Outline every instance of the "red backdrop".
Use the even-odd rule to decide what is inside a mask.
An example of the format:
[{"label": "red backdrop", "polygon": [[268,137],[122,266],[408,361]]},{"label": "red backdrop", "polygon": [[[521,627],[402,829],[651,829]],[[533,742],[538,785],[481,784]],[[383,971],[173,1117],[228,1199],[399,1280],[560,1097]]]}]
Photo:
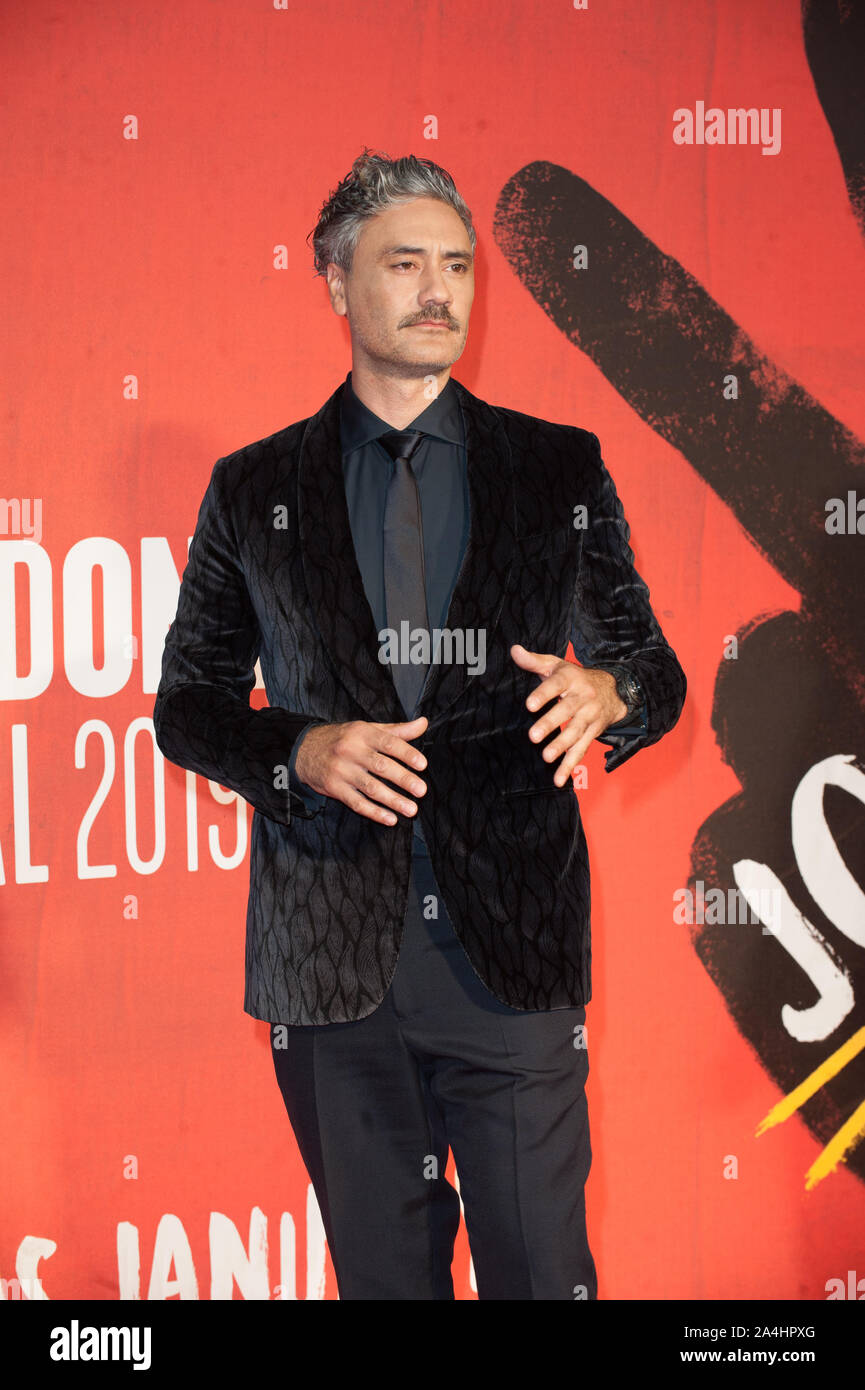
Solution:
[{"label": "red backdrop", "polygon": [[[788,0],[573,6],[570,0],[425,4],[173,0],[151,5],[92,0],[86,7],[7,5],[2,14],[8,144],[1,253],[14,304],[4,345],[3,494],[31,505],[3,534],[0,843],[2,866],[0,1276],[39,1276],[48,1298],[337,1296],[333,1273],[272,1069],[267,1026],[242,1013],[248,850],[232,868],[215,862],[238,846],[238,808],[153,752],[151,717],[162,649],[196,515],[215,458],[316,411],[351,366],[346,325],[334,317],[304,241],[322,202],[364,146],[433,158],[451,171],[473,211],[479,238],[476,297],[467,350],[453,374],[484,400],[596,431],[627,512],[639,569],[690,682],[686,708],[674,733],[607,778],[595,745],[581,799],[592,861],[594,996],[588,1011],[593,1166],[586,1195],[601,1298],[826,1298],[826,1281],[864,1264],[865,1184],[845,1161],[809,1188],[805,1176],[823,1147],[798,1114],[757,1137],[755,1130],[782,1095],[672,911],[700,824],[739,789],[709,723],[723,640],[760,613],[799,608],[800,599],[690,460],[631,406],[595,362],[564,335],[515,273],[494,234],[497,200],[509,178],[536,159],[574,171],[689,272],[768,355],[853,431],[865,428],[861,323],[865,262],[835,146],[807,63],[798,8]],[[675,143],[673,112],[697,104],[782,110],[781,150]],[[458,1298],[473,1298],[464,1228],[453,1267]]]}]

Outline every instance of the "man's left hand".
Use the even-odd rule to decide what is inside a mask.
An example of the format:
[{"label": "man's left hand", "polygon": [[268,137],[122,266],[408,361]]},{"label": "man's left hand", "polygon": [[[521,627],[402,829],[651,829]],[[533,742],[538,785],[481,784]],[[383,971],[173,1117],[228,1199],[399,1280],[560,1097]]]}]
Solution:
[{"label": "man's left hand", "polygon": [[529,738],[539,743],[566,720],[558,735],[543,751],[543,758],[550,763],[564,754],[554,777],[555,785],[563,786],[596,737],[610,725],[624,719],[629,710],[617,694],[615,678],[610,672],[577,666],[554,655],[531,652],[517,644],[510,648],[511,658],[523,669],[535,672],[542,682],[526,700],[528,710],[538,710],[551,701],[557,701],[529,729]]}]

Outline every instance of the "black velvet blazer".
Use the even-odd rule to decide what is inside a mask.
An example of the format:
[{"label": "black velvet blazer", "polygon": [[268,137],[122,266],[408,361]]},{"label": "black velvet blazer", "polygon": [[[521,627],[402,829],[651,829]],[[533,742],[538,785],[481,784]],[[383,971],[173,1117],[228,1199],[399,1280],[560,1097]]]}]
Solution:
[{"label": "black velvet blazer", "polygon": [[[285,774],[294,740],[309,721],[404,721],[389,667],[378,660],[379,643],[354,552],[343,481],[339,426],[340,386],[316,414],[217,461],[201,506],[173,622],[166,639],[154,718],[158,746],[169,760],[239,792],[256,810],[252,825],[244,1010],[256,1019],[303,1025],[358,1020],[377,1009],[395,972],[409,885],[412,831],[409,817],[384,827],[330,798],[318,809]],[[428,761],[419,809],[434,871],[455,930],[476,973],[497,998],[519,1009],[546,1010],[587,1003],[591,996],[589,864],[578,803],[570,782],[560,789],[527,731],[537,718],[524,704],[539,678],[518,668],[508,653],[514,643],[564,656],[570,639],[582,665],[628,664],[647,697],[647,732],[606,754],[608,771],[669,731],[679,719],[686,679],[651,610],[648,590],[634,568],[627,523],[594,433],[489,405],[455,381],[465,425],[471,517],[469,541],[448,612],[448,629],[485,629],[486,669],[474,674],[458,663],[432,665],[417,712],[428,717],[428,731],[417,741]],[[270,708],[249,708],[258,657]]]}]

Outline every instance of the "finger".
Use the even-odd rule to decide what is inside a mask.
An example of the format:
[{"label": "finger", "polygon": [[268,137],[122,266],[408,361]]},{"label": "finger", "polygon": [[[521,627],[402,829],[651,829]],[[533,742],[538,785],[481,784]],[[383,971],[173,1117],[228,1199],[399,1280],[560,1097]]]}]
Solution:
[{"label": "finger", "polygon": [[531,710],[539,709],[553,698],[569,691],[574,682],[574,674],[575,667],[570,663],[558,661],[556,667],[526,699],[526,707]]},{"label": "finger", "polygon": [[571,776],[575,768],[581,764],[586,753],[593,740],[601,730],[599,724],[586,731],[583,735],[564,756],[554,776],[554,782],[558,785],[564,785]]},{"label": "finger", "polygon": [[[360,771],[391,782],[410,795],[421,796],[425,794],[427,787],[426,782],[401,763],[379,751],[371,750],[366,766],[361,766]],[[360,784],[355,777],[355,785]]]},{"label": "finger", "polygon": [[427,765],[427,760],[424,754],[404,739],[396,730],[405,728],[405,725],[382,725],[371,727],[379,732],[373,734],[373,741],[368,744],[367,765],[369,765],[369,758],[380,752],[412,768],[423,770]]},{"label": "finger", "polygon": [[[561,700],[528,730],[534,742],[540,742],[555,730],[560,731],[544,749],[544,758],[550,763],[573,744],[573,740],[587,728],[594,725],[601,734],[605,726],[597,691],[593,687],[584,692],[579,689]],[[540,729],[540,738],[534,731]],[[596,736],[592,734],[588,742]]]},{"label": "finger", "polygon": [[537,721],[529,728],[529,735],[532,741],[539,744],[555,731],[561,730],[563,725],[570,725],[580,708],[580,696],[566,696],[561,699]]},{"label": "finger", "polygon": [[596,725],[601,726],[597,713],[593,708],[576,712],[554,739],[543,748],[542,753],[544,760],[552,763],[574,745],[576,741],[584,737],[588,729]]},{"label": "finger", "polygon": [[419,716],[411,721],[405,721],[394,723],[381,723],[379,727],[395,731],[399,733],[402,737],[413,738],[424,731],[424,727],[428,722],[427,716]]},{"label": "finger", "polygon": [[534,671],[539,674],[544,675],[561,659],[553,654],[530,652],[519,644],[514,644],[510,649],[510,654],[513,660],[523,669]]},{"label": "finger", "polygon": [[551,755],[549,761],[554,762],[558,759],[559,763],[553,779],[557,785],[564,785],[573,768],[582,762],[590,746],[599,733],[603,731],[604,723],[601,717],[588,720],[572,720],[562,736],[549,744],[543,751],[543,756]]},{"label": "finger", "polygon": [[392,810],[407,816],[414,816],[418,809],[416,803],[368,772],[362,772],[348,782],[348,786],[368,802],[376,802]]},{"label": "finger", "polygon": [[365,817],[383,824],[392,825],[397,824],[397,816],[390,810],[369,800],[348,785],[342,795],[333,795],[354,812]]}]

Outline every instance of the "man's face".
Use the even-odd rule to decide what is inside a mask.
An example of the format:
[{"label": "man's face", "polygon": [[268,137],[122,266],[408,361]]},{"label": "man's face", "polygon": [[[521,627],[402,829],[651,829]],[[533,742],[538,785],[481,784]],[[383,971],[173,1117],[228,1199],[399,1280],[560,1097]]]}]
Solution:
[{"label": "man's face", "polygon": [[419,198],[386,210],[367,221],[359,237],[350,272],[346,275],[331,262],[326,273],[334,311],[348,318],[354,358],[365,357],[374,369],[398,376],[422,376],[447,370],[463,353],[474,292],[474,269],[469,236],[458,214],[448,205],[431,198]]}]

